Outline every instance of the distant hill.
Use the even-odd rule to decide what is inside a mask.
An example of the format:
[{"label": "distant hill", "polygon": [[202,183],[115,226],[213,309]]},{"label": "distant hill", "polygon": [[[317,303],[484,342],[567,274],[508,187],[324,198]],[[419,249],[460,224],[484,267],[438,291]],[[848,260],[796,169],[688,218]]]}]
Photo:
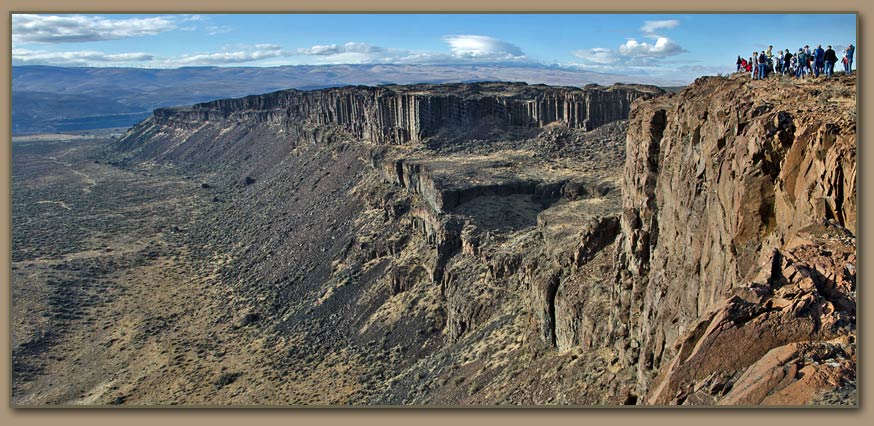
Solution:
[{"label": "distant hill", "polygon": [[307,90],[348,85],[362,85],[493,81],[520,81],[555,85],[578,86],[594,83],[606,85],[619,82],[677,85],[682,83],[553,67],[492,65],[404,65],[379,64],[375,65],[343,65],[256,67],[186,67],[174,69],[108,68],[32,66],[17,66],[12,68],[12,134],[83,130],[133,125],[148,116],[153,109],[166,106],[185,105],[217,99],[250,95],[291,88]]}]

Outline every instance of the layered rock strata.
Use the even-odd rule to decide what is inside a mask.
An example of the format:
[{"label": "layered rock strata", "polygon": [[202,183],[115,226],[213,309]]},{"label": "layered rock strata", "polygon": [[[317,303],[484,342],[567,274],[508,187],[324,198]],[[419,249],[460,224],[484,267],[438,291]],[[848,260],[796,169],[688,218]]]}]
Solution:
[{"label": "layered rock strata", "polygon": [[584,88],[556,87],[518,83],[476,83],[464,84],[397,86],[392,85],[373,87],[360,86],[312,91],[289,90],[234,99],[226,99],[185,107],[156,109],[151,120],[161,125],[195,128],[205,122],[267,122],[289,126],[335,126],[347,132],[352,138],[380,144],[398,144],[421,141],[447,128],[469,128],[486,119],[493,119],[502,126],[539,127],[552,123],[560,123],[568,127],[589,130],[610,122],[626,118],[632,102],[636,99],[650,97],[664,92],[652,86],[616,85],[608,87],[588,86]]}]

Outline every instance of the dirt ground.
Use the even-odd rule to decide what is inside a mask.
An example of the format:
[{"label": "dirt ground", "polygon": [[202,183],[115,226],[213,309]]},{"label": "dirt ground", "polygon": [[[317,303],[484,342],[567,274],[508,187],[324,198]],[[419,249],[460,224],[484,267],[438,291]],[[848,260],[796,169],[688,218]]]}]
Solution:
[{"label": "dirt ground", "polygon": [[231,332],[232,324],[218,321],[222,304],[213,302],[226,296],[206,263],[194,268],[184,240],[186,229],[197,219],[211,198],[197,183],[179,176],[124,169],[101,163],[92,156],[109,139],[83,136],[58,140],[47,137],[20,139],[13,144],[13,239],[12,287],[14,368],[13,401],[16,405],[132,403],[161,401],[165,403],[203,403],[205,394],[221,392],[242,368],[257,372],[258,342]]}]

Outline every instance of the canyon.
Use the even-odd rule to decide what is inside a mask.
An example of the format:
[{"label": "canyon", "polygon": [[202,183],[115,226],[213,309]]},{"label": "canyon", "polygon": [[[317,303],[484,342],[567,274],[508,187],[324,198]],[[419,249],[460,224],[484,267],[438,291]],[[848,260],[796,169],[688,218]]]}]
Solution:
[{"label": "canyon", "polygon": [[[16,310],[13,399],[20,404],[379,405],[856,405],[856,79],[846,76],[824,81],[754,81],[739,75],[701,78],[677,94],[646,85],[564,87],[493,82],[339,87],[312,91],[291,90],[161,109],[119,137],[74,152],[96,177],[87,198],[118,179],[140,179],[143,193],[125,200],[149,198],[146,208],[162,211],[147,228],[129,225],[142,218],[124,216],[132,240],[149,242],[150,258],[115,267],[142,270],[138,277],[120,278],[110,266],[96,282],[133,289],[108,302],[130,333],[88,331],[86,314],[41,323]],[[47,392],[53,371],[77,356],[57,357],[60,349],[88,360],[81,343],[65,342],[58,325],[106,343],[99,371],[113,371],[120,350],[127,368],[107,385],[99,372],[67,394]],[[29,248],[38,245],[21,236],[13,248],[14,289],[52,272],[26,268],[55,255]],[[132,320],[124,313],[137,299],[148,300]]]}]

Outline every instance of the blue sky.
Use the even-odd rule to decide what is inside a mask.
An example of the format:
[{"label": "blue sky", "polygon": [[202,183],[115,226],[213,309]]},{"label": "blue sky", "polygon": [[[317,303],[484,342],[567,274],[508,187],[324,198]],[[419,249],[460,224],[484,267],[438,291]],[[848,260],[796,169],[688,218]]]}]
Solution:
[{"label": "blue sky", "polygon": [[856,17],[852,14],[428,14],[382,14],[96,15],[14,15],[12,65],[115,66],[150,68],[173,68],[183,66],[263,66],[356,63],[453,64],[497,63],[536,66],[556,66],[627,75],[643,75],[691,81],[698,76],[733,71],[737,55],[748,56],[772,43],[775,49],[832,44],[838,53],[849,43],[856,44]]}]

